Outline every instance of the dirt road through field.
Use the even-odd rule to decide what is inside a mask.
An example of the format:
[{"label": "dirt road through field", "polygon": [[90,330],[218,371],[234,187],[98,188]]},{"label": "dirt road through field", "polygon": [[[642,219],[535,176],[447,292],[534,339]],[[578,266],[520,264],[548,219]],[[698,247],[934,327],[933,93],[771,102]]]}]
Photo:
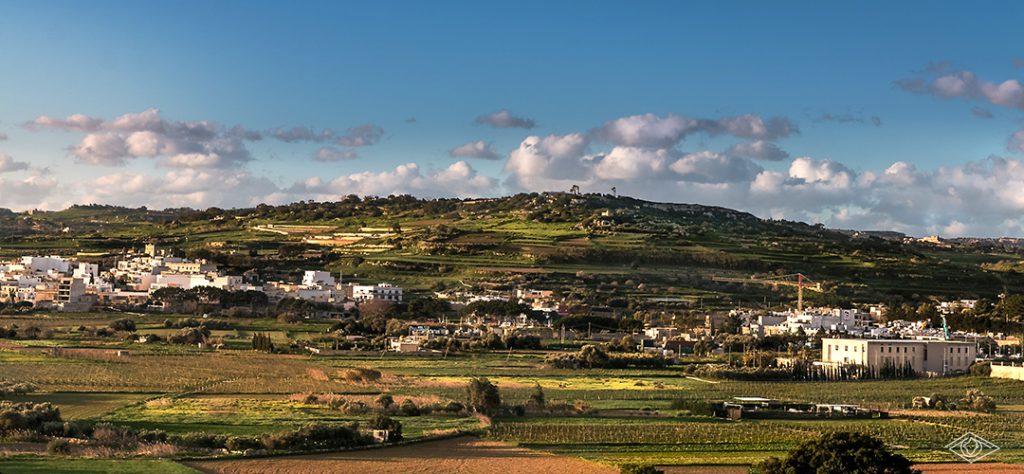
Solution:
[{"label": "dirt road through field", "polygon": [[431,474],[440,473],[463,474],[492,474],[496,473],[521,474],[615,474],[619,470],[576,458],[560,456],[473,437],[462,437],[389,448],[361,450],[337,453],[234,460],[189,462],[190,467],[209,474],[233,474],[252,473],[275,474],[318,474],[332,472],[394,474]]}]

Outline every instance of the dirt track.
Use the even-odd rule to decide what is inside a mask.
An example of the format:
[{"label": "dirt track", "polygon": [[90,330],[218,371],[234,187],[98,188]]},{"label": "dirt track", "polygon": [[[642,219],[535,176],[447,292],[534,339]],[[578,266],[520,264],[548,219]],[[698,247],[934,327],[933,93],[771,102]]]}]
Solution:
[{"label": "dirt track", "polygon": [[921,470],[923,474],[950,474],[954,473],[963,474],[971,473],[988,474],[1024,474],[1024,466],[999,463],[983,463],[979,462],[974,464],[962,463],[920,464],[914,465],[914,468]]},{"label": "dirt track", "polygon": [[464,474],[492,474],[496,473],[527,474],[549,473],[556,474],[615,474],[619,470],[571,457],[564,457],[470,437],[461,437],[445,440],[421,443],[391,448],[362,450],[328,454],[235,460],[191,462],[187,464],[191,467],[208,474],[230,474],[253,473],[276,474],[318,474],[331,472],[397,474],[428,474],[441,473]]},{"label": "dirt track", "polygon": [[[576,458],[556,455],[472,437],[462,437],[390,448],[361,450],[336,453],[233,460],[188,462],[189,466],[207,474],[240,474],[245,473],[278,474],[318,474],[331,472],[387,474],[430,474],[441,473],[464,474],[491,474],[495,473],[524,474],[550,473],[555,474],[616,474],[617,469]],[[914,465],[925,474],[1024,474],[1024,467],[999,463],[941,463]],[[742,466],[673,466],[663,468],[667,474],[744,474],[749,468]]]}]

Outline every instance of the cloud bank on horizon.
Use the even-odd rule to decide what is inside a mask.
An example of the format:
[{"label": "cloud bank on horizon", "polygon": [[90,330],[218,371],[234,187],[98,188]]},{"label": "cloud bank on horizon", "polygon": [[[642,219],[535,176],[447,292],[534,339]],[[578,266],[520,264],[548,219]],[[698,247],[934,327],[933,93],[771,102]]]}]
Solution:
[{"label": "cloud bank on horizon", "polygon": [[[0,79],[0,208],[55,209],[90,203],[151,207],[244,207],[361,195],[410,194],[421,197],[481,197],[540,191],[611,192],[652,200],[727,206],[767,217],[819,222],[831,227],[899,231],[915,235],[1024,237],[1024,85],[1019,51],[998,37],[1015,15],[971,11],[974,16],[906,7],[884,18],[847,12],[839,5],[776,9],[752,4],[739,13],[727,4],[686,5],[668,1],[657,15],[620,4],[586,9],[544,3],[548,16],[523,15],[518,5],[495,5],[465,14],[456,34],[444,29],[456,6],[407,4],[407,16],[371,6],[310,5],[311,12],[271,2],[228,13],[246,18],[227,29],[218,26],[227,6],[194,1],[188,9],[167,7],[158,15],[126,5],[119,11],[92,12],[71,2],[64,11],[40,13],[19,5],[0,19],[0,42],[36,38],[37,49],[12,49],[6,61],[21,72]],[[941,31],[951,17],[974,33],[948,36],[919,34],[932,25]],[[916,71],[914,67],[948,53],[978,58],[974,68],[936,61]],[[340,32],[330,18],[347,8],[362,19]],[[171,42],[158,33],[196,23],[194,35]],[[524,35],[494,35],[515,17]],[[769,16],[783,28],[769,35],[756,28]],[[885,21],[912,16],[920,19],[906,29]],[[264,21],[280,26],[285,34],[268,39]],[[568,15],[585,17],[579,28],[558,20]],[[730,41],[699,42],[725,29]],[[608,37],[588,34],[610,27],[621,34]],[[40,21],[67,27],[33,28]],[[782,61],[774,53],[782,50],[794,52]]]},{"label": "cloud bank on horizon", "polygon": [[[332,144],[318,149],[309,160],[325,162],[359,160],[355,148],[373,146],[386,134],[381,127],[369,124],[350,127],[343,133],[299,127],[259,131],[202,120],[186,121],[167,120],[158,109],[153,108],[108,119],[79,114],[63,117],[39,116],[22,123],[22,128],[31,132],[59,131],[78,140],[65,148],[68,160],[76,165],[106,168],[111,171],[91,180],[70,180],[0,153],[0,205],[16,209],[58,209],[72,204],[101,203],[152,207],[245,207],[263,203],[280,204],[302,200],[334,200],[348,194],[367,195],[410,194],[423,197],[483,197],[519,192],[565,190],[577,184],[584,192],[608,192],[614,186],[622,193],[646,199],[727,206],[769,217],[823,222],[832,227],[897,230],[914,234],[971,235],[1020,235],[1024,227],[1024,159],[993,155],[958,165],[925,170],[900,160],[883,169],[856,171],[840,162],[806,156],[791,157],[777,142],[802,132],[792,119],[751,114],[711,118],[649,113],[619,117],[585,130],[563,134],[527,135],[508,154],[499,154],[487,140],[472,141],[453,147],[448,154],[457,161],[436,169],[426,169],[413,161],[387,169],[331,176],[314,176],[285,185],[255,173],[248,166],[255,158],[247,145],[263,140]],[[728,137],[736,142],[720,151],[691,146],[686,139],[697,134]],[[503,169],[494,176],[481,173],[465,159],[503,160]],[[952,87],[964,98],[991,100],[957,86],[913,86],[913,92]],[[1024,128],[1008,138],[1007,152],[1024,152]],[[117,170],[137,161],[146,161],[146,170]],[[1002,92],[999,105],[1018,106]],[[535,122],[531,119],[501,115],[517,123]],[[783,163],[783,169],[767,169],[765,163]],[[1014,88],[1006,85],[993,87],[1006,91]]]}]

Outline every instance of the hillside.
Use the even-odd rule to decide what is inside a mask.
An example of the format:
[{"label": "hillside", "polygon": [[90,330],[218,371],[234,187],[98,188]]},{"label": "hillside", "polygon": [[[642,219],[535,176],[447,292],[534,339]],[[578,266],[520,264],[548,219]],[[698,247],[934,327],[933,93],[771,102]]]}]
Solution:
[{"label": "hillside", "polygon": [[826,302],[920,301],[932,297],[993,297],[1004,291],[1019,292],[1024,281],[1015,269],[1024,256],[1015,240],[960,239],[938,245],[904,241],[897,234],[830,230],[819,225],[764,219],[736,210],[692,204],[666,204],[598,194],[534,193],[491,199],[462,200],[456,199],[422,200],[407,196],[380,198],[345,197],[336,202],[307,202],[233,210],[135,209],[107,206],[77,206],[58,212],[0,213],[1,253],[4,257],[35,253],[79,254],[99,261],[151,241],[216,261],[233,272],[255,268],[265,275],[293,275],[302,268],[323,267],[365,281],[388,280],[420,290],[470,287],[503,290],[525,285],[556,288],[587,302],[626,309],[654,301],[665,307],[707,305],[726,307],[743,302],[789,303],[792,289],[713,281],[712,276],[743,277],[801,272],[824,284],[825,292],[808,296]]}]

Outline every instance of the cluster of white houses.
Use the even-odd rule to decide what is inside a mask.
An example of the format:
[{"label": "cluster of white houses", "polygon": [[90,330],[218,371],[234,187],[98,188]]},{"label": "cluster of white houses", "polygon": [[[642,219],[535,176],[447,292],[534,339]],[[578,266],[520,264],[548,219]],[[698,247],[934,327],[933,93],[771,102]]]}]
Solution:
[{"label": "cluster of white houses", "polygon": [[[229,291],[251,290],[264,292],[270,301],[292,298],[325,303],[356,303],[374,300],[398,303],[403,300],[403,288],[383,283],[374,285],[344,284],[327,271],[306,270],[300,282],[268,282],[261,285],[250,284],[244,276],[223,274],[213,262],[175,257],[149,244],[143,253],[124,256],[113,268],[104,270],[95,264],[57,256],[28,256],[9,262],[0,262],[0,303],[30,302],[36,307],[70,311],[87,311],[95,306],[138,307],[150,303],[152,293],[163,288],[190,289],[207,286]],[[759,313],[734,311],[731,316],[740,318],[742,332],[761,337],[777,334],[843,333],[849,338],[822,338],[821,364],[863,366],[876,370],[888,366],[910,367],[920,374],[940,375],[966,372],[979,355],[976,343],[947,340],[940,330],[927,328],[923,323],[875,323],[876,311],[819,308],[802,311]],[[491,299],[514,300],[539,311],[553,313],[561,311],[551,290],[519,289],[514,295],[437,295],[462,302]],[[566,337],[566,333],[546,324],[542,328],[523,315],[502,321],[475,321],[476,325],[507,331],[529,329],[544,337]],[[647,342],[661,343],[661,349],[668,350],[668,342],[691,343],[697,340],[672,328],[647,328],[641,348],[648,349]],[[417,342],[447,334],[422,326],[407,338]],[[942,306],[942,312],[973,307],[973,300],[962,300]],[[408,350],[413,345],[400,343],[394,350]],[[588,332],[587,337],[598,340],[602,335]],[[709,315],[709,328],[716,325]],[[609,340],[622,334],[607,334]]]},{"label": "cluster of white houses", "polygon": [[96,264],[58,256],[26,256],[10,262],[0,262],[0,302],[11,303],[27,302],[36,307],[66,311],[86,311],[96,306],[107,307],[140,307],[150,302],[152,293],[163,288],[178,288],[186,290],[202,287],[210,287],[228,291],[252,290],[266,293],[270,301],[293,298],[326,303],[377,300],[400,303],[403,299],[403,288],[383,283],[374,285],[344,284],[328,272],[315,270],[305,271],[301,283],[269,282],[259,285],[251,284],[243,275],[228,275],[218,270],[216,263],[172,256],[149,244],[144,253],[128,255],[117,261],[115,267],[104,270]]}]

